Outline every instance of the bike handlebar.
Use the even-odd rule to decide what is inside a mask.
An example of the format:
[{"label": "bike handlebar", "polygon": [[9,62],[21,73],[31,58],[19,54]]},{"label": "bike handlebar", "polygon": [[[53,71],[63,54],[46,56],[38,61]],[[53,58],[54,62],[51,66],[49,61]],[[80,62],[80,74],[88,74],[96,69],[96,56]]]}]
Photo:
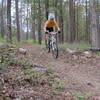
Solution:
[{"label": "bike handlebar", "polygon": [[47,32],[49,31],[45,32],[48,33],[52,35],[55,35],[61,32],[58,31],[56,32]]},{"label": "bike handlebar", "polygon": [[49,32],[49,34],[54,35],[55,35],[59,32]]}]

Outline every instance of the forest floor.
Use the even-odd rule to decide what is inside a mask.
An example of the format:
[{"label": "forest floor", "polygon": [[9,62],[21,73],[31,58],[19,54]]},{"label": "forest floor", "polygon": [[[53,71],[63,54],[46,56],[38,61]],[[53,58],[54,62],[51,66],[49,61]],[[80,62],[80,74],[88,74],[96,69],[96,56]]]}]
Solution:
[{"label": "forest floor", "polygon": [[17,49],[13,47],[13,46],[6,49],[0,49],[0,53],[4,55],[1,56],[0,75],[0,100],[100,100],[100,55],[89,51],[78,51],[60,50],[59,53],[59,57],[60,58],[56,59],[53,58],[51,53],[47,53],[46,49],[41,46],[37,45],[33,45],[28,43],[26,43],[21,47],[26,49],[28,54],[24,55],[19,53]]}]

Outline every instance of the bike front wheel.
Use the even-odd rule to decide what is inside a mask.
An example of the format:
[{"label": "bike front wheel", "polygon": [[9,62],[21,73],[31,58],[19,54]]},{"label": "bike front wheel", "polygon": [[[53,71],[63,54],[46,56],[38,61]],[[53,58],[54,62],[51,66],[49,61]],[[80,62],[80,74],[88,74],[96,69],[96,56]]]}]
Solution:
[{"label": "bike front wheel", "polygon": [[56,43],[53,43],[52,46],[52,54],[55,59],[59,58],[58,57],[58,47]]}]

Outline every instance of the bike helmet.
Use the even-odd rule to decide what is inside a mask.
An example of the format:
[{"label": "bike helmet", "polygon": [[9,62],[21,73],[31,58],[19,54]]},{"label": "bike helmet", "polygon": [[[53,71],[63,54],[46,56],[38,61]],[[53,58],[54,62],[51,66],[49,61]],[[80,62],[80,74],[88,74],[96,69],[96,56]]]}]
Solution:
[{"label": "bike helmet", "polygon": [[53,13],[50,13],[48,17],[50,19],[54,19],[55,17]]}]

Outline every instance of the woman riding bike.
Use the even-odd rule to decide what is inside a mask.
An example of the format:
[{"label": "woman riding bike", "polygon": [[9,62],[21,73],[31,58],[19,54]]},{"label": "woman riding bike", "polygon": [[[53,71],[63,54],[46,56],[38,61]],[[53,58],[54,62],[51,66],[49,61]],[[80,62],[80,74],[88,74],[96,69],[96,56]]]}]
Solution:
[{"label": "woman riding bike", "polygon": [[[45,23],[44,27],[45,35],[45,43],[47,43],[49,32],[53,32],[54,31],[54,27],[57,27],[59,33],[60,31],[60,29],[58,24],[55,20],[55,18],[54,14],[50,13],[48,17],[49,18]],[[46,45],[47,47],[47,44]]]}]

